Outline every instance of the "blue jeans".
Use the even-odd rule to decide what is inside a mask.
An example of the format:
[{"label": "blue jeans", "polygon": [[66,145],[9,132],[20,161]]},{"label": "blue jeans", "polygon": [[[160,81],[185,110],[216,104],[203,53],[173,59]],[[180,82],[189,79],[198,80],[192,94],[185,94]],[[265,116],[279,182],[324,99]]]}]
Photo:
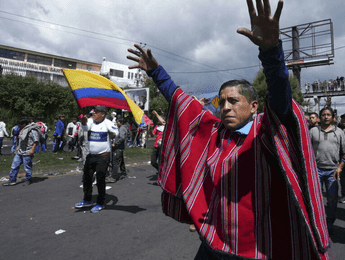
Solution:
[{"label": "blue jeans", "polygon": [[336,212],[338,200],[338,181],[334,179],[333,175],[334,171],[335,170],[323,170],[318,168],[318,173],[320,181],[321,186],[321,188],[324,182],[326,186],[327,196],[327,206],[326,208],[327,222],[334,223],[334,222],[336,218]]},{"label": "blue jeans", "polygon": [[[44,136],[42,136],[39,141],[40,141],[41,146],[41,150],[42,152],[46,152],[46,140]],[[36,153],[40,152],[39,151],[39,143],[36,147]]]},{"label": "blue jeans", "polygon": [[4,137],[0,137],[0,150],[2,148],[3,142]]},{"label": "blue jeans", "polygon": [[17,153],[14,157],[13,160],[11,167],[11,170],[9,176],[11,181],[16,181],[18,172],[21,164],[24,164],[24,169],[26,173],[26,179],[31,179],[32,177],[32,157],[30,156],[24,156]]},{"label": "blue jeans", "polygon": [[13,136],[13,141],[11,149],[11,152],[14,153],[16,149],[17,145],[17,137],[15,136]]},{"label": "blue jeans", "polygon": [[57,143],[57,139],[54,135],[53,144],[52,152],[53,151],[55,151],[55,148]]}]

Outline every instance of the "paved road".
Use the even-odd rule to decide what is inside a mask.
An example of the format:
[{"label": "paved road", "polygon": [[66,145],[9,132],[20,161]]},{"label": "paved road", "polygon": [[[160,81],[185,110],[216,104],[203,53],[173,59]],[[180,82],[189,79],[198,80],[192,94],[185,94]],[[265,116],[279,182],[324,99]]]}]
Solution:
[{"label": "paved road", "polygon": [[[140,259],[144,260],[161,259],[192,259],[198,249],[199,243],[198,234],[189,232],[189,225],[179,223],[167,217],[162,213],[160,201],[161,188],[152,184],[151,177],[155,175],[154,167],[147,165],[141,165],[134,168],[130,167],[129,178],[114,184],[107,184],[111,188],[107,191],[106,208],[100,212],[95,214],[85,210],[74,210],[74,204],[80,201],[84,195],[80,187],[82,174],[77,174],[49,177],[36,177],[32,185],[25,187],[20,184],[10,187],[0,186],[0,206],[1,210],[0,225],[0,260],[37,259],[61,260],[66,259],[114,259],[125,260]],[[56,236],[55,232],[61,229],[65,232]],[[92,201],[96,201],[95,194]]]},{"label": "paved road", "polygon": [[[106,207],[103,211],[93,214],[86,210],[74,210],[74,204],[82,199],[81,178],[81,173],[58,176],[35,177],[34,183],[27,187],[20,185],[9,187],[0,186],[0,260],[37,259],[51,260],[72,259],[82,260],[89,259],[150,260],[154,259],[167,260],[193,259],[198,249],[200,242],[196,233],[190,233],[188,225],[179,223],[165,216],[161,210],[160,200],[161,188],[153,185],[154,168],[148,165],[140,165],[133,167],[129,167],[129,178],[114,184],[108,184],[111,188],[107,190]],[[335,224],[336,228],[336,235],[332,236],[333,243],[331,252],[334,259],[345,259],[345,205],[339,204],[338,218]],[[60,229],[66,231],[58,235],[54,233]],[[95,195],[92,201],[96,201]]]}]

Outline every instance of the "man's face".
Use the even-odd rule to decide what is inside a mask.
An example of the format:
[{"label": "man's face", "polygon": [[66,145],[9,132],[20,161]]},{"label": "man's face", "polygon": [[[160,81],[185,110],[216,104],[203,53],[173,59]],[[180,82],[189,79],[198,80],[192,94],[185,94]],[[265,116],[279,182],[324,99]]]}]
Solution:
[{"label": "man's face", "polygon": [[331,111],[330,111],[326,109],[327,110],[325,110],[322,112],[320,120],[321,124],[325,126],[325,125],[329,125],[332,124],[333,120],[332,114]]},{"label": "man's face", "polygon": [[219,101],[220,106],[221,120],[224,126],[232,132],[242,127],[252,119],[252,114],[256,111],[258,107],[258,101],[253,101],[249,103],[246,97],[238,92],[238,87],[227,87],[221,91],[220,96],[220,103]]},{"label": "man's face", "polygon": [[61,121],[64,121],[65,119],[64,115],[63,117],[62,115],[60,118]]},{"label": "man's face", "polygon": [[120,123],[117,119],[116,123],[117,121],[117,126],[119,127],[123,124],[121,123]]},{"label": "man's face", "polygon": [[94,109],[93,113],[93,117],[94,121],[98,123],[103,121],[105,116],[105,112],[102,112],[97,109]]},{"label": "man's face", "polygon": [[313,114],[311,115],[310,116],[310,121],[312,125],[316,125],[317,121],[318,123],[319,118],[314,114]]},{"label": "man's face", "polygon": [[27,125],[25,124],[18,124],[19,128],[22,129]]},{"label": "man's face", "polygon": [[77,120],[75,119],[72,120],[73,124],[76,124]]}]

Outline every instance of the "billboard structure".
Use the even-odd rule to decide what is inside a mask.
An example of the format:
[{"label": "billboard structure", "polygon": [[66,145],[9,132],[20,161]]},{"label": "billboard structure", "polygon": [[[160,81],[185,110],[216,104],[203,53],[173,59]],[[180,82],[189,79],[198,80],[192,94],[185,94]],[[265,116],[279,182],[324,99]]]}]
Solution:
[{"label": "billboard structure", "polygon": [[280,29],[280,37],[283,43],[283,47],[285,54],[285,59],[288,69],[292,69],[300,84],[300,78],[301,68],[305,68],[317,66],[330,65],[334,64],[333,60],[334,56],[334,48],[333,25],[330,19],[318,21]]},{"label": "billboard structure", "polygon": [[129,96],[127,97],[131,98],[139,107],[143,108],[144,111],[149,111],[149,88],[139,88],[135,89],[129,88],[131,89],[126,89],[122,90]]}]

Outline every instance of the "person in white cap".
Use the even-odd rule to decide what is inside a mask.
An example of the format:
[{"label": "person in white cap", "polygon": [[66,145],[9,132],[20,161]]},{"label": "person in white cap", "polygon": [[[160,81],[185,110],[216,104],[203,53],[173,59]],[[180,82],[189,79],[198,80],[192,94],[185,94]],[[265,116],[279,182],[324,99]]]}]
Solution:
[{"label": "person in white cap", "polygon": [[116,116],[117,114],[114,110],[111,114],[112,118],[112,122],[116,125],[117,125]]}]

